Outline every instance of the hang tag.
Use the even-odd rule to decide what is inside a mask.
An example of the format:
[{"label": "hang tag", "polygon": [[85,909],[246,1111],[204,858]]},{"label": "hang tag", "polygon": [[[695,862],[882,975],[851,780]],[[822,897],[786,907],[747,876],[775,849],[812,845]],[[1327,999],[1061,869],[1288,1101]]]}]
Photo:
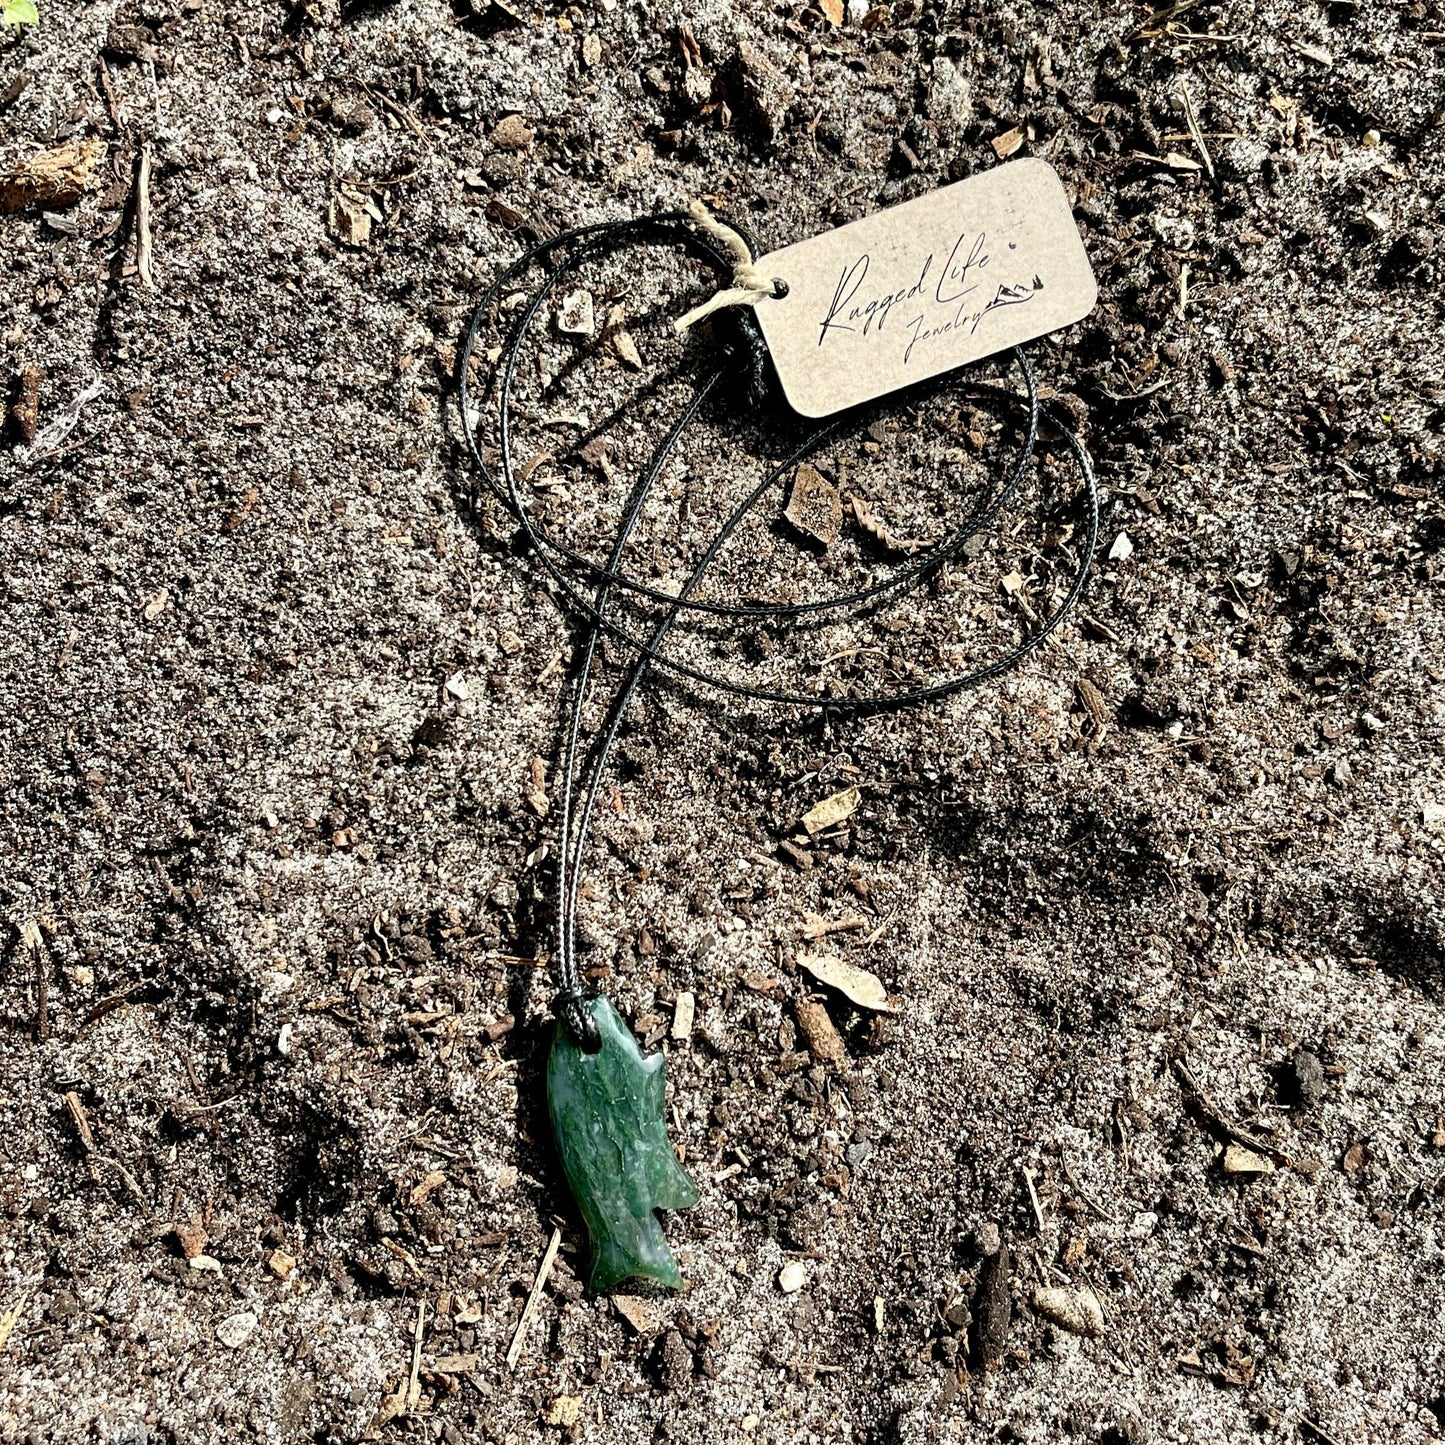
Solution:
[{"label": "hang tag", "polygon": [[786,283],[786,296],[761,298],[754,309],[787,400],[804,417],[826,416],[1072,324],[1092,311],[1098,291],[1061,179],[1043,160],[1025,158],[768,254],[755,263],[757,269]]}]

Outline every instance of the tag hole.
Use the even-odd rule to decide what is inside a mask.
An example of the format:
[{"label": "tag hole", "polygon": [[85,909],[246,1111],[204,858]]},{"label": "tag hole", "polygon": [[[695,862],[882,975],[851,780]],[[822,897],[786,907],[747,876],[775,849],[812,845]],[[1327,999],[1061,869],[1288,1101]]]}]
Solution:
[{"label": "tag hole", "polygon": [[781,278],[774,278],[772,284],[772,297],[779,300],[787,297],[790,290],[789,282]]}]

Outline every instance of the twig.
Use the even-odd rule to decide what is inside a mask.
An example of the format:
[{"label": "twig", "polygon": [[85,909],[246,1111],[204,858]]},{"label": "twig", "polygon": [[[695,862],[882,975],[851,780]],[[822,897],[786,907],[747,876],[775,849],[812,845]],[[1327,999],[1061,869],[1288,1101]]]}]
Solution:
[{"label": "twig", "polygon": [[1027,1167],[1022,1167],[1021,1172],[1025,1180],[1040,1234],[1044,1234],[1045,1222],[1040,1202],[1035,1187],[1033,1171]]},{"label": "twig", "polygon": [[424,1300],[419,1300],[414,1336],[414,1341],[410,1375],[407,1393],[407,1409],[413,1409],[420,1399],[419,1371],[425,1318],[426,1304]]},{"label": "twig", "polygon": [[116,1169],[148,1215],[150,1211],[150,1205],[135,1178],[125,1166],[115,1159],[97,1154],[92,1154],[91,1158],[96,1162],[106,1164]]},{"label": "twig", "polygon": [[89,1155],[94,1151],[94,1141],[84,1107],[77,1093],[71,1090],[64,1095],[64,1101],[85,1153]]},{"label": "twig", "polygon": [[1073,1189],[1079,1196],[1095,1213],[1108,1222],[1117,1223],[1117,1217],[1103,1208],[1084,1191],[1072,1169],[1067,1156],[1061,1151],[1060,1156],[1065,1175]]},{"label": "twig", "polygon": [[117,137],[121,134],[123,127],[118,102],[109,71],[108,65],[103,56],[97,61],[102,87],[113,126]]},{"label": "twig", "polygon": [[143,144],[140,150],[136,183],[136,269],[142,283],[147,289],[155,289],[152,274],[152,237],[150,223],[150,202],[149,189],[151,166],[151,153],[149,144]]},{"label": "twig", "polygon": [[1183,106],[1186,123],[1191,137],[1199,153],[1211,183],[1215,182],[1215,172],[1211,156],[1207,148],[1187,86],[1181,80],[1178,91]]},{"label": "twig", "polygon": [[37,999],[35,1030],[39,1042],[47,1042],[49,1038],[48,994],[49,974],[42,937],[38,926],[32,921],[28,921],[21,929],[22,940],[33,954]]},{"label": "twig", "polygon": [[554,1263],[560,1245],[561,1230],[555,1226],[551,1239],[538,1270],[531,1290],[516,1328],[507,1356],[508,1369],[514,1370],[521,1355],[525,1332],[537,1308]]},{"label": "twig", "polygon": [[1246,1129],[1223,1113],[1211,1095],[1199,1084],[1186,1064],[1181,1060],[1175,1059],[1174,1067],[1192,1104],[1211,1123],[1226,1136],[1261,1154],[1288,1165],[1292,1162],[1274,1143]]},{"label": "twig", "polygon": [[373,89],[369,86],[365,86],[367,93],[400,121],[418,138],[426,142],[428,138],[425,130],[413,114],[407,109],[401,106],[383,93]]},{"label": "twig", "polygon": [[153,986],[147,981],[141,981],[122,993],[103,1000],[88,1012],[81,1024],[82,1029],[108,1014],[123,1006],[138,994]]}]

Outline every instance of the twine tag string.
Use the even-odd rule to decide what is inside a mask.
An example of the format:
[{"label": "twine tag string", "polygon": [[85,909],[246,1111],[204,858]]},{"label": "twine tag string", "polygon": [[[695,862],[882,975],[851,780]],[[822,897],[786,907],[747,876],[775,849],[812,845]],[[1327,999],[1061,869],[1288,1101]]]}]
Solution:
[{"label": "twine tag string", "polygon": [[756,266],[746,241],[737,231],[716,219],[701,200],[692,200],[688,206],[689,214],[698,225],[726,248],[733,260],[732,287],[721,290],[674,322],[674,332],[680,334],[718,310],[734,306],[753,306],[764,297],[781,297],[787,293],[786,283],[767,275]]}]

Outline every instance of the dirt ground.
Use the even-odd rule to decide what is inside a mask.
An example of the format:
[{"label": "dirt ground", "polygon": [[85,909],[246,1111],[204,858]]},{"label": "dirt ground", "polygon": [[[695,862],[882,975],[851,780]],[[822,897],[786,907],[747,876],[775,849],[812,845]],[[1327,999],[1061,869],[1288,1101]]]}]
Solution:
[{"label": "dirt ground", "polygon": [[[0,909],[0,1438],[6,1441],[713,1440],[732,1442],[1429,1442],[1445,1432],[1445,814],[1441,334],[1445,5],[1412,3],[976,6],[525,4],[42,0],[40,26],[0,41],[0,127],[13,151],[102,139],[99,185],[74,206],[0,219],[0,365],[12,413],[0,452]],[[851,722],[647,686],[625,735],[587,867],[584,961],[639,1033],[667,1051],[672,1130],[703,1195],[667,1222],[685,1290],[591,1301],[580,1286],[586,1240],[558,1172],[541,1095],[552,987],[545,968],[567,625],[497,507],[470,508],[451,369],[479,288],[530,239],[585,220],[650,213],[707,194],[775,247],[993,165],[1006,153],[1047,157],[1065,179],[1101,288],[1093,316],[1032,350],[1042,386],[1081,423],[1104,487],[1101,559],[1078,614],[1017,673],[945,704]],[[583,277],[601,316],[622,303],[642,370],[544,327],[517,403],[540,515],[596,552],[608,512],[684,401],[705,341],[675,342],[667,320],[708,293],[699,265],[656,251]],[[1072,473],[1053,455],[971,559],[881,614],[768,638],[699,631],[678,645],[741,678],[891,685],[1021,635],[1060,583]],[[876,410],[818,460],[905,535],[932,534],[1006,459],[1018,419],[944,394]],[[641,577],[668,579],[699,529],[792,435],[787,417],[718,401],[685,439],[633,553]],[[774,524],[775,506],[729,565],[727,587],[819,587],[871,565],[859,535],[820,555]],[[873,1016],[820,993],[846,1053],[817,1062],[796,1026],[811,984],[796,955],[824,949],[880,976],[897,1011]],[[818,841],[799,827],[808,807],[853,784],[862,806]],[[506,1356],[554,1227],[562,1247],[510,1367]],[[608,437],[614,491],[578,452],[579,433],[547,408]],[[149,272],[137,256],[139,159],[149,153]],[[691,1037],[669,1037],[679,991],[697,999]]]}]

